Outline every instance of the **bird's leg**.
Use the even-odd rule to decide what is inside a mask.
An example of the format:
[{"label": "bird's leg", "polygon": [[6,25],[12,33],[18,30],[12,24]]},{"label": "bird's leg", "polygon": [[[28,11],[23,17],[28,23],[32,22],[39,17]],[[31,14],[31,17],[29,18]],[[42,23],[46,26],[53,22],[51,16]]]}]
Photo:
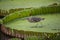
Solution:
[{"label": "bird's leg", "polygon": [[41,28],[42,26],[42,22],[37,22],[37,24],[36,22],[34,26],[31,27],[34,28]]},{"label": "bird's leg", "polygon": [[42,25],[43,27],[42,21],[41,21],[39,25],[41,29]]},{"label": "bird's leg", "polygon": [[36,23],[35,27],[38,28],[38,23]]},{"label": "bird's leg", "polygon": [[39,22],[37,22],[35,26],[35,28],[39,28]]},{"label": "bird's leg", "polygon": [[36,25],[37,28],[41,28],[42,26],[42,22],[38,22]]}]

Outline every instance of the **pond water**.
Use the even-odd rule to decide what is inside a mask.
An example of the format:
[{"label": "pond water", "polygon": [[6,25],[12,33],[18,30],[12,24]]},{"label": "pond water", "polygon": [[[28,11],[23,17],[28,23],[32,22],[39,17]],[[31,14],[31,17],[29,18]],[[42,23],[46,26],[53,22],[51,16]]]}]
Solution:
[{"label": "pond water", "polygon": [[[58,13],[54,14],[50,14],[42,15],[37,15],[34,17],[38,17],[45,18],[45,19],[36,23],[32,23],[25,19],[28,17],[22,18],[20,18],[7,23],[6,25],[5,23],[5,26],[11,28],[11,29],[15,29],[20,30],[29,31],[42,32],[60,32],[60,14]],[[32,17],[32,16],[31,15],[31,17]]]}]

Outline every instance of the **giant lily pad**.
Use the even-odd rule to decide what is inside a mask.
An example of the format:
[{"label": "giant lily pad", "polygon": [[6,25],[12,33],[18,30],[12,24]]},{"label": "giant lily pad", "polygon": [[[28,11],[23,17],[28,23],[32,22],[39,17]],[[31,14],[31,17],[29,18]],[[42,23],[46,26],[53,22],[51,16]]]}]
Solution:
[{"label": "giant lily pad", "polygon": [[[4,29],[2,25],[2,31],[7,34],[10,35],[17,37],[22,37],[22,38],[26,36],[24,35],[34,35],[32,34],[36,35],[40,35],[40,33],[46,33],[44,32],[49,33],[59,33],[60,31],[60,6],[52,6],[50,7],[49,5],[48,7],[34,8],[26,10],[25,10],[18,12],[13,13],[9,15],[8,15],[2,19],[4,25]],[[33,20],[31,21],[30,23],[27,19],[28,18],[29,20],[29,18]],[[38,21],[35,20],[40,20]],[[33,22],[34,21],[36,22]],[[49,35],[48,34],[48,36],[49,36]]]}]

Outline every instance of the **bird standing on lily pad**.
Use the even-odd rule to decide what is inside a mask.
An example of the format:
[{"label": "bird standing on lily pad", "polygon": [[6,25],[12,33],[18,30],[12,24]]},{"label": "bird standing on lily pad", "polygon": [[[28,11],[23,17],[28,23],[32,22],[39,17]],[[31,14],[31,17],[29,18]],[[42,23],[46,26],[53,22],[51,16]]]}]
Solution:
[{"label": "bird standing on lily pad", "polygon": [[28,22],[32,23],[36,23],[36,24],[35,28],[39,28],[43,25],[41,23],[40,26],[38,26],[39,22],[45,19],[45,18],[38,17],[34,16],[31,17],[29,17],[27,18]]}]

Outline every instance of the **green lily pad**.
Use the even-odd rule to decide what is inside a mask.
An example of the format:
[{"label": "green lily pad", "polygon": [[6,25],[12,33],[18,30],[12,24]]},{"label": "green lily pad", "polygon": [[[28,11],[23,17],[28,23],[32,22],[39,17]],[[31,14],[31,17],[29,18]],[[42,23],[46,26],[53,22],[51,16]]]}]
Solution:
[{"label": "green lily pad", "polygon": [[[44,18],[46,19],[35,23],[32,23],[30,22],[26,19],[27,17],[15,19],[16,20],[11,21],[4,25],[7,27],[11,28],[12,29],[21,30],[28,31],[41,32],[46,32],[50,33],[50,32],[54,33],[55,32],[59,32],[60,26],[60,14],[59,13],[55,14],[52,14],[40,15],[35,16],[38,17]],[[30,15],[30,17],[31,17],[31,16]],[[32,15],[32,17],[33,17],[33,16]]]}]

